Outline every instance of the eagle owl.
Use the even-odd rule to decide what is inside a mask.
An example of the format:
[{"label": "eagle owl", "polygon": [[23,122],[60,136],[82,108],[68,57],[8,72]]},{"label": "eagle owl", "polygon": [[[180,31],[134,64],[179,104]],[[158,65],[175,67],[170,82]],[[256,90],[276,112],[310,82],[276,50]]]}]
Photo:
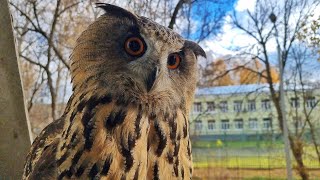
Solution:
[{"label": "eagle owl", "polygon": [[191,145],[189,137],[188,116],[194,94],[197,78],[197,56],[205,56],[203,49],[195,43],[184,39],[175,32],[148,19],[113,5],[100,3],[96,5],[106,12],[94,22],[81,34],[70,57],[73,88],[73,93],[61,118],[48,125],[35,140],[27,157],[23,175],[23,179],[146,179],[190,179],[192,175],[192,166]]}]

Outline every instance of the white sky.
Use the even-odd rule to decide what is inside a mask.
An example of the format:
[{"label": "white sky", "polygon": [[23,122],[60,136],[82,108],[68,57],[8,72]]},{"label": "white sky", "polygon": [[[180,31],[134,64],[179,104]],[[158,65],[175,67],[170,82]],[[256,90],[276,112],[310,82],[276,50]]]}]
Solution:
[{"label": "white sky", "polygon": [[[205,50],[210,50],[214,52],[215,53],[217,57],[227,55],[235,55],[236,53],[235,51],[231,50],[233,46],[234,47],[242,47],[247,46],[251,44],[255,44],[256,42],[254,39],[245,34],[241,30],[232,28],[231,24],[225,23],[223,27],[222,28],[222,33],[213,39],[204,42],[204,46],[208,49]],[[235,6],[235,10],[238,12],[243,12],[248,10],[253,11],[254,9],[255,4],[256,0],[238,0],[237,4]],[[230,17],[226,15],[226,22],[230,22]]]},{"label": "white sky", "polygon": [[238,1],[235,7],[236,11],[246,11],[247,9],[251,11],[255,9],[254,8],[256,0],[238,0]]},{"label": "white sky", "polygon": [[[222,33],[212,39],[208,40],[202,43],[204,44],[205,50],[214,52],[216,57],[227,55],[235,55],[236,51],[231,50],[233,46],[234,47],[243,47],[247,46],[251,44],[255,44],[256,42],[254,39],[245,34],[241,30],[233,28],[230,24],[226,23],[225,23],[223,27],[222,28]],[[237,4],[235,6],[235,10],[239,13],[243,12],[245,14],[247,10],[252,11],[254,10],[256,0],[238,0]],[[276,52],[276,44],[274,40],[274,44],[271,40],[267,45],[268,51],[271,53]],[[317,18],[320,14],[320,7],[318,7],[314,14]],[[230,23],[230,17],[227,16],[226,19],[227,23],[229,20]]]}]

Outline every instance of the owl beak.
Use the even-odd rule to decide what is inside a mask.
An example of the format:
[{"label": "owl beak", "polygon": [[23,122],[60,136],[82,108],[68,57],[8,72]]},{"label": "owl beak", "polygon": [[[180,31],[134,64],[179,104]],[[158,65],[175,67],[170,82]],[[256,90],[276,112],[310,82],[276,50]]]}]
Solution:
[{"label": "owl beak", "polygon": [[149,92],[153,86],[155,81],[157,77],[158,71],[158,67],[155,67],[150,73],[147,79],[146,80],[146,84],[147,92]]},{"label": "owl beak", "polygon": [[188,48],[192,50],[196,56],[203,56],[201,57],[207,58],[206,55],[205,51],[196,43],[192,41],[186,40],[184,44],[184,48]]}]

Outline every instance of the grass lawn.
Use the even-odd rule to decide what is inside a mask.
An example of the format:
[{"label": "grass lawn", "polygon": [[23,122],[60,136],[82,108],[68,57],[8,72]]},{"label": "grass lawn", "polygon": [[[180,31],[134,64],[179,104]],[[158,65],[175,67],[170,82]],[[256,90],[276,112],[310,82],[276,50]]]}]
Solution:
[{"label": "grass lawn", "polygon": [[283,142],[278,140],[276,141],[236,141],[232,141],[222,142],[222,145],[216,141],[193,141],[192,143],[192,147],[195,148],[216,148],[223,147],[235,149],[236,147],[237,149],[244,148],[266,148],[270,147],[275,148],[279,148],[283,147]]},{"label": "grass lawn", "polygon": [[[284,180],[286,176],[286,165],[283,151],[284,146],[281,141],[230,141],[226,142],[208,141],[193,141],[192,145],[193,151],[193,155],[195,174],[194,172],[195,179],[234,179],[257,180]],[[319,180],[320,174],[320,166],[315,153],[313,146],[311,145],[305,147],[304,151],[308,154],[304,156],[304,163],[309,170],[310,179]],[[295,172],[294,178],[299,180],[299,175]],[[292,158],[294,168],[296,165],[294,158]]]},{"label": "grass lawn", "polygon": [[194,167],[198,168],[213,167],[217,167],[236,168],[241,168],[262,169],[277,168],[281,168],[285,167],[285,164],[284,159],[273,159],[266,157],[227,157],[229,158],[213,159],[208,159],[208,161],[206,161],[194,162]]},{"label": "grass lawn", "polygon": [[[224,180],[275,180],[285,180],[286,178],[286,169],[269,169],[271,170],[265,169],[240,169],[216,168],[212,167],[210,168],[195,168],[194,170],[193,179],[198,180],[207,180],[211,179]],[[318,170],[309,170],[309,176],[310,180],[320,180],[320,171]],[[293,171],[293,176],[295,180],[301,180],[301,178],[297,173],[297,171]]]},{"label": "grass lawn", "polygon": [[[215,167],[236,168],[253,169],[270,169],[281,168],[285,168],[285,158],[280,156],[269,157],[265,156],[255,157],[240,157],[242,156],[236,157],[232,156],[227,158],[208,159],[205,161],[195,161],[194,163],[194,167],[198,168]],[[304,162],[307,168],[311,168],[313,169],[320,168],[320,167],[317,161],[313,159],[308,158],[304,158]],[[295,163],[294,161],[294,165],[295,167]]]},{"label": "grass lawn", "polygon": [[[193,148],[198,150],[198,154],[194,154],[194,166],[199,168],[210,167],[240,168],[259,169],[264,169],[285,168],[285,160],[283,152],[284,144],[280,141],[259,141],[233,141],[218,143],[215,141],[193,141]],[[305,151],[308,155],[304,155],[304,163],[307,168],[320,168],[320,166],[313,148],[312,146],[305,147]],[[295,161],[293,157],[292,159],[295,167]],[[233,153],[226,153],[227,151]],[[262,152],[258,154],[257,151]]]}]

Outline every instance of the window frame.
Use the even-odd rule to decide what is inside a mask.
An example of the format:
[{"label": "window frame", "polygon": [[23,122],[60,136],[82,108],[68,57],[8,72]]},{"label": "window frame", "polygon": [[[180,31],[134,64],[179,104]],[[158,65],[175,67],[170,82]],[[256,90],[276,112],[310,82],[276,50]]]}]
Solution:
[{"label": "window frame", "polygon": [[[220,125],[221,130],[225,131],[229,131],[231,128],[230,124],[230,120],[228,119],[224,119],[222,120],[221,121],[221,127]],[[226,127],[228,128],[225,128]]]},{"label": "window frame", "polygon": [[[244,129],[244,121],[241,117],[241,120],[240,118],[238,119],[234,119],[234,128],[235,130],[239,130],[239,131]],[[241,126],[241,128],[237,128],[240,127]]]},{"label": "window frame", "polygon": [[[216,121],[214,120],[208,120],[207,122],[207,126],[208,130],[212,131],[216,130]],[[213,128],[210,128],[211,127]]]},{"label": "window frame", "polygon": [[220,101],[219,103],[219,107],[220,111],[224,113],[228,112],[228,101]]},{"label": "window frame", "polygon": [[202,103],[200,102],[194,102],[193,105],[193,113],[201,113],[202,111]]},{"label": "window frame", "polygon": [[[263,129],[266,130],[272,130],[273,126],[272,122],[272,118],[263,118]],[[269,119],[269,121],[268,125],[269,123],[268,127],[264,126],[267,124],[265,123],[267,119],[268,121]]]},{"label": "window frame", "polygon": [[271,110],[271,103],[270,99],[264,99],[262,100],[261,101],[261,109],[267,111]]},{"label": "window frame", "polygon": [[210,112],[215,112],[216,106],[215,107],[215,102],[213,101],[207,101],[206,103],[207,107],[207,111]]},{"label": "window frame", "polygon": [[290,104],[291,108],[300,108],[300,98],[298,97],[292,97],[294,98],[290,98]]},{"label": "window frame", "polygon": [[317,105],[316,97],[314,96],[310,96],[306,98],[306,107],[309,109],[315,108]]},{"label": "window frame", "polygon": [[242,112],[243,101],[239,100],[235,100],[233,103],[233,108],[234,112],[238,112],[236,113]]},{"label": "window frame", "polygon": [[[255,112],[256,110],[256,100],[248,100],[248,106],[247,104],[248,112]],[[253,107],[255,108],[252,108]]]},{"label": "window frame", "polygon": [[203,124],[201,120],[196,120],[195,123],[195,131],[201,131],[203,128]]},{"label": "window frame", "polygon": [[[249,118],[248,123],[248,128],[251,130],[258,130],[259,129],[259,125],[258,120],[257,118]],[[253,122],[255,123],[252,123]],[[252,126],[253,125],[255,126]]]}]

